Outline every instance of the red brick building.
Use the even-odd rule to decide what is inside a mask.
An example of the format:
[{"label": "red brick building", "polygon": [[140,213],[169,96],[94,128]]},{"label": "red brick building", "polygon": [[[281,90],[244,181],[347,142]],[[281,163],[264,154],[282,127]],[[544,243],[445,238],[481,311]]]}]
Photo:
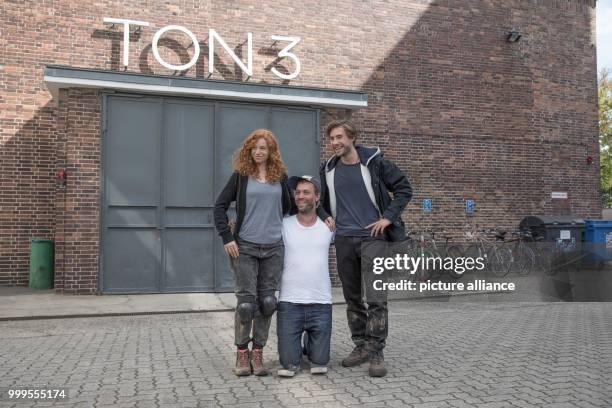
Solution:
[{"label": "red brick building", "polygon": [[[306,156],[326,157],[331,153],[320,132],[329,118],[351,115],[361,130],[360,143],[378,146],[405,170],[416,193],[404,216],[410,228],[426,225],[457,232],[465,222],[465,199],[475,200],[474,221],[483,226],[513,228],[528,214],[575,214],[581,217],[600,217],[595,30],[595,0],[513,0],[501,1],[419,0],[311,2],[199,1],[104,1],[94,3],[57,1],[1,2],[0,14],[0,285],[27,285],[29,241],[33,236],[55,240],[55,289],[69,293],[98,293],[227,290],[229,282],[210,219],[210,206],[229,167],[229,156],[250,125],[270,126],[279,133],[290,167]],[[137,20],[129,25],[129,48],[125,54],[125,25],[104,18]],[[433,212],[422,216],[421,205],[424,198],[433,199]],[[62,187],[55,176],[60,169],[67,171],[66,187]],[[514,29],[522,36],[517,42],[508,41],[508,33]],[[199,266],[203,269],[182,277],[181,270]],[[162,30],[169,25],[179,25],[189,31],[174,29]]]}]

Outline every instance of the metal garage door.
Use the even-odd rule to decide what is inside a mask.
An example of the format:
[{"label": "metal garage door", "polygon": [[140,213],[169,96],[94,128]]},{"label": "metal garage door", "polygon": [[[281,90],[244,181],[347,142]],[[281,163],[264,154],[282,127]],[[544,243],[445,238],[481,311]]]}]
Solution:
[{"label": "metal garage door", "polygon": [[229,265],[214,227],[213,208],[215,199],[232,172],[231,159],[233,153],[248,133],[257,128],[269,128],[276,134],[280,142],[283,158],[291,174],[315,174],[319,161],[318,110],[250,104],[215,102],[173,98],[122,96],[105,96],[103,135],[103,179],[101,263],[102,285],[104,293],[132,293],[232,291],[233,283]]}]

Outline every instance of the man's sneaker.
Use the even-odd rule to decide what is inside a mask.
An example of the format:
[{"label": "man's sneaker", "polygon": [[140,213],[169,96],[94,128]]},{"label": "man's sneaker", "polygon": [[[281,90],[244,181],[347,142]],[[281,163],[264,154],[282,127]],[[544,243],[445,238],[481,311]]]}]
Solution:
[{"label": "man's sneaker", "polygon": [[370,356],[369,376],[374,377],[384,377],[387,373],[387,371],[382,353],[373,353],[371,357]]},{"label": "man's sneaker", "polygon": [[235,367],[233,370],[234,374],[238,376],[247,376],[251,375],[251,367],[249,359],[249,349],[239,350],[241,349],[237,350],[236,363]]},{"label": "man's sneaker", "polygon": [[356,346],[350,354],[346,358],[342,360],[341,365],[344,367],[351,367],[359,365],[368,360],[369,354],[363,346]]},{"label": "man's sneaker", "polygon": [[279,377],[283,377],[290,378],[295,376],[299,369],[298,367],[290,365],[289,367],[280,369],[276,372]]},{"label": "man's sneaker", "polygon": [[315,364],[311,365],[310,372],[312,374],[326,374],[328,370],[327,366],[325,366],[313,365]]},{"label": "man's sneaker", "polygon": [[268,370],[264,367],[263,362],[263,348],[257,348],[252,350],[251,355],[251,362],[253,369],[253,374],[257,376],[266,376],[269,374]]}]

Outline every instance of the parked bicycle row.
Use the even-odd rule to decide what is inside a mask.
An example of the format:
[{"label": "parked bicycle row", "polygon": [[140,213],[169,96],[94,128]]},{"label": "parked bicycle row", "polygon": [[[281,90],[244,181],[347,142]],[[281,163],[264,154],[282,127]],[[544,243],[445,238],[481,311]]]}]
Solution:
[{"label": "parked bicycle row", "polygon": [[[529,229],[519,229],[512,231],[489,229],[481,229],[474,225],[467,224],[463,229],[461,241],[454,239],[452,235],[444,231],[440,232],[430,229],[409,233],[410,237],[408,251],[410,256],[426,258],[457,259],[463,258],[476,260],[480,259],[484,267],[485,272],[497,277],[503,277],[511,273],[521,276],[525,276],[535,272],[542,272],[548,275],[552,275],[565,266],[575,264],[580,260],[581,255],[563,252],[551,242],[543,242],[543,237],[535,236]],[[417,280],[435,279],[447,274],[453,278],[457,279],[470,272],[468,268],[456,269],[447,269],[432,261],[433,268],[420,267],[414,274]]]}]

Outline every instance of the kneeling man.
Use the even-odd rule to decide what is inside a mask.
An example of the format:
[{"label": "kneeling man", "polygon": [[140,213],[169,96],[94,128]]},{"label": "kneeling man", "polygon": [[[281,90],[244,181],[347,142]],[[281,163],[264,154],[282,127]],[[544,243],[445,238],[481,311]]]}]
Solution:
[{"label": "kneeling man", "polygon": [[[310,373],[315,374],[325,374],[330,357],[330,345],[332,322],[331,285],[328,264],[328,253],[333,234],[326,225],[317,217],[316,209],[320,194],[321,183],[315,176],[290,177],[289,185],[294,191],[294,197],[298,211],[297,215],[284,218],[282,232],[285,249],[284,268],[282,274],[280,289],[280,300],[277,310],[277,327],[279,359],[282,366],[277,375],[284,377],[293,377],[299,370],[302,353],[306,354],[311,363]],[[306,343],[302,346],[302,334]]]}]

